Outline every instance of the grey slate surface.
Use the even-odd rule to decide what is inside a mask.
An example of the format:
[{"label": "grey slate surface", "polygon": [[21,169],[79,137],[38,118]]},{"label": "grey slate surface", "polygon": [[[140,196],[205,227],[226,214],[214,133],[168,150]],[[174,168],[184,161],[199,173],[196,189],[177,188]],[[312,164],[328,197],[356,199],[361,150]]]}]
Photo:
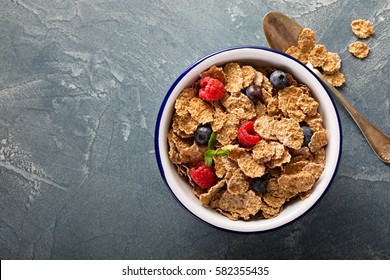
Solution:
[{"label": "grey slate surface", "polygon": [[[268,11],[282,11],[316,32],[318,43],[325,44],[330,51],[338,52],[343,60],[342,70],[348,81],[340,90],[353,105],[390,136],[389,57],[390,1],[320,0],[294,1],[184,1],[162,0],[155,1],[71,0],[10,1],[0,0],[0,259],[390,259],[390,167],[376,158],[348,114],[337,101],[343,132],[343,151],[337,175],[329,190],[317,206],[297,222],[272,232],[246,235],[226,232],[211,227],[195,219],[177,203],[164,184],[157,167],[154,149],[154,128],[159,107],[166,92],[179,74],[198,59],[219,49],[241,45],[267,45],[260,22]],[[374,23],[376,35],[363,41],[373,48],[368,58],[360,61],[348,53],[347,45],[358,40],[349,29],[351,21],[360,18],[367,19]]]}]

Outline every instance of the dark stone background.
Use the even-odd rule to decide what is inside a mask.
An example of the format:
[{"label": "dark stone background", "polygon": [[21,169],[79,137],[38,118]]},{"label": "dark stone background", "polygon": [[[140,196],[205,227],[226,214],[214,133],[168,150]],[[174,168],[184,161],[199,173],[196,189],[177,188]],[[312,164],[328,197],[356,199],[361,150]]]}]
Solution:
[{"label": "dark stone background", "polygon": [[[337,176],[325,196],[315,208],[298,221],[275,231],[248,235],[225,232],[211,227],[195,219],[175,201],[160,176],[155,158],[154,131],[157,112],[165,94],[178,75],[198,59],[217,50],[238,45],[267,45],[262,29],[262,18],[268,11],[282,11],[316,32],[318,42],[326,45],[328,50],[339,53],[343,62],[342,70],[348,80],[340,92],[369,119],[390,135],[389,84],[389,1],[324,0],[292,1],[246,1],[102,0],[10,1],[2,0],[0,6],[0,259],[390,259],[390,167],[378,160],[343,107],[337,102],[343,130],[343,151]],[[371,48],[370,56],[363,60],[356,59],[348,51],[348,45],[358,40],[351,31],[350,22],[360,18],[369,20],[375,25],[376,35],[364,40]]]}]

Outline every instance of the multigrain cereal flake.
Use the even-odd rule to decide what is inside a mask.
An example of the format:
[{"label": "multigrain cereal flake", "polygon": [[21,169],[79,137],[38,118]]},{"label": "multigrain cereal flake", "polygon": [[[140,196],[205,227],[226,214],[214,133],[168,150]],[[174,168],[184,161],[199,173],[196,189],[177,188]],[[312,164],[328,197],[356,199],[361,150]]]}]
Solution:
[{"label": "multigrain cereal flake", "polygon": [[306,28],[304,28],[301,32],[298,38],[298,46],[300,46],[303,52],[308,53],[314,48],[316,41],[316,36],[312,29]]},{"label": "multigrain cereal flake", "polygon": [[306,64],[308,62],[308,58],[311,51],[314,47],[315,46],[316,38],[315,34],[311,29],[305,28],[304,28],[300,34],[298,38],[298,44],[299,45],[290,47],[284,52],[296,58]]},{"label": "multigrain cereal flake", "polygon": [[311,51],[309,55],[308,60],[312,65],[314,67],[321,67],[325,65],[327,59],[326,54],[328,52],[325,46],[321,44],[317,44]]},{"label": "multigrain cereal flake", "polygon": [[367,38],[375,33],[374,29],[370,21],[361,19],[356,20],[352,21],[351,25],[352,31],[357,37],[362,39]]},{"label": "multigrain cereal flake", "polygon": [[214,65],[207,70],[201,73],[200,76],[201,78],[208,77],[212,78],[217,79],[224,84],[226,83],[226,80],[224,72],[222,67],[218,67]]},{"label": "multigrain cereal flake", "polygon": [[313,186],[315,182],[315,179],[313,175],[307,171],[300,171],[300,172],[292,174],[285,174],[281,175],[278,179],[278,183],[279,187],[287,191],[293,192],[293,193],[297,194],[310,190]]},{"label": "multigrain cereal flake", "polygon": [[186,88],[180,93],[176,100],[175,105],[176,114],[180,116],[184,116],[188,111],[189,105],[190,100],[195,97],[197,92],[195,88]]},{"label": "multigrain cereal flake", "polygon": [[253,81],[256,76],[256,71],[253,67],[248,65],[244,65],[242,68],[243,76],[243,85],[241,85],[245,88],[249,86],[253,83]]},{"label": "multigrain cereal flake", "polygon": [[285,146],[289,148],[295,149],[299,149],[301,146],[303,142],[303,133],[299,124],[296,120],[289,118],[282,118],[282,119],[276,122],[274,126],[276,138]]},{"label": "multigrain cereal flake", "polygon": [[337,53],[327,52],[325,55],[326,60],[324,65],[322,67],[323,72],[326,73],[330,74],[334,73],[340,69],[341,67],[341,61],[340,57]]},{"label": "multigrain cereal flake", "polygon": [[225,97],[221,102],[222,104],[225,108],[228,113],[235,114],[239,120],[249,120],[256,116],[256,112],[254,103],[244,94],[240,92],[234,92],[230,94],[232,95],[225,95]]},{"label": "multigrain cereal flake", "polygon": [[239,157],[237,161],[238,165],[245,175],[251,178],[262,177],[265,173],[266,168],[263,164],[259,163],[252,157],[252,153],[250,152],[246,152]]},{"label": "multigrain cereal flake", "polygon": [[360,58],[364,58],[368,56],[370,49],[367,44],[366,44],[362,42],[355,42],[349,45],[349,52],[353,54],[355,57]]},{"label": "multigrain cereal flake", "polygon": [[237,168],[237,169],[233,171],[232,175],[227,181],[227,191],[233,194],[239,195],[240,194],[244,194],[249,188],[249,180],[241,170],[242,169]]},{"label": "multigrain cereal flake", "polygon": [[337,72],[331,74],[325,73],[322,74],[325,79],[331,84],[336,87],[338,87],[342,86],[345,82],[346,81],[345,78],[344,74],[339,71],[335,71]]},{"label": "multigrain cereal flake", "polygon": [[208,205],[213,197],[219,192],[221,188],[225,186],[225,180],[220,180],[217,184],[211,187],[206,193],[202,193],[199,197],[199,199],[202,205]]},{"label": "multigrain cereal flake", "polygon": [[237,214],[241,218],[248,221],[251,217],[251,215],[255,215],[260,209],[262,203],[261,198],[256,195],[254,191],[250,190],[249,191],[239,195],[233,194],[227,191],[223,193],[220,199],[217,207],[223,211]]},{"label": "multigrain cereal flake", "polygon": [[226,78],[226,82],[225,87],[228,92],[232,93],[236,92],[240,92],[243,87],[243,81],[244,81],[243,77],[243,73],[242,69],[238,63],[228,63],[223,69]]},{"label": "multigrain cereal flake", "polygon": [[342,85],[345,81],[344,75],[340,73],[341,65],[341,61],[340,57],[337,53],[329,52],[324,45],[316,44],[316,37],[314,32],[308,28],[304,28],[300,34],[298,40],[298,45],[290,46],[285,52],[306,64],[310,63],[313,67],[318,69],[328,81],[331,85],[338,87]]},{"label": "multigrain cereal flake", "polygon": [[196,97],[194,97],[189,101],[188,106],[189,106],[188,110],[192,118],[199,123],[203,124],[208,123],[210,123],[213,119],[213,109],[211,105],[205,101],[200,98]]}]

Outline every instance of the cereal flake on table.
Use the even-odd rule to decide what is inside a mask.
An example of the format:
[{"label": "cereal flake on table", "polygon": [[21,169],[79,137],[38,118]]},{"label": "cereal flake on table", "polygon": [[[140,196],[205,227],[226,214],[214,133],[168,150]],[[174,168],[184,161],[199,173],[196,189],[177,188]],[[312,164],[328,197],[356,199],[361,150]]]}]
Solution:
[{"label": "cereal flake on table", "polygon": [[[318,111],[318,102],[313,98],[309,88],[295,80],[290,73],[285,74],[289,84],[281,89],[276,89],[268,78],[275,69],[267,67],[257,68],[250,65],[243,65],[237,62],[232,62],[221,66],[213,66],[200,74],[200,78],[192,85],[181,92],[175,102],[170,130],[168,134],[169,158],[176,167],[178,174],[186,179],[195,196],[199,198],[200,204],[214,210],[232,220],[241,220],[269,219],[278,216],[290,201],[307,198],[323,170],[325,165],[325,148],[328,142],[326,129],[322,126],[322,118]],[[203,100],[199,95],[200,79],[217,79],[225,88],[225,93],[220,99],[211,101]],[[321,47],[314,47],[315,34],[308,29],[300,38],[300,49],[305,52],[315,49],[318,53],[325,50]],[[199,144],[196,137],[203,137],[207,131],[212,131],[215,143],[210,147],[211,135],[207,146]],[[302,123],[312,130],[311,140],[304,146],[304,135],[301,128]],[[199,182],[197,177],[191,177],[194,172],[204,173],[212,185],[205,185]],[[249,99],[247,89],[254,86],[259,99]],[[205,165],[206,154],[213,154],[210,167]],[[332,64],[326,58],[323,64]]]},{"label": "cereal flake on table", "polygon": [[349,45],[349,52],[353,54],[355,57],[360,58],[364,58],[368,56],[370,49],[367,44],[366,44],[362,42],[355,42]]},{"label": "cereal flake on table", "polygon": [[342,85],[345,81],[344,75],[340,72],[341,66],[341,58],[337,53],[329,52],[324,45],[316,44],[316,38],[315,34],[312,30],[308,28],[304,28],[301,32],[298,38],[298,45],[292,46],[288,48],[285,52],[306,64],[309,63],[314,67],[317,68],[332,85],[338,87]]},{"label": "cereal flake on table", "polygon": [[362,39],[367,38],[374,34],[376,32],[375,31],[370,21],[361,19],[356,20],[352,21],[351,25],[352,31],[358,38]]}]

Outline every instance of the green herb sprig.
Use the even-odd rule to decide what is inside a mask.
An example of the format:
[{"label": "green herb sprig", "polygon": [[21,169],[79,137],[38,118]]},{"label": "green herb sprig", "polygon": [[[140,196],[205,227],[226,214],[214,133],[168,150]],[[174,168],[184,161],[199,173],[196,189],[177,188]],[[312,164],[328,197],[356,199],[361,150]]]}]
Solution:
[{"label": "green herb sprig", "polygon": [[206,166],[212,166],[213,162],[213,157],[216,156],[226,156],[230,151],[229,149],[225,149],[218,151],[215,150],[216,134],[217,133],[213,132],[212,133],[208,142],[208,150],[205,152],[204,157],[204,161]]}]

